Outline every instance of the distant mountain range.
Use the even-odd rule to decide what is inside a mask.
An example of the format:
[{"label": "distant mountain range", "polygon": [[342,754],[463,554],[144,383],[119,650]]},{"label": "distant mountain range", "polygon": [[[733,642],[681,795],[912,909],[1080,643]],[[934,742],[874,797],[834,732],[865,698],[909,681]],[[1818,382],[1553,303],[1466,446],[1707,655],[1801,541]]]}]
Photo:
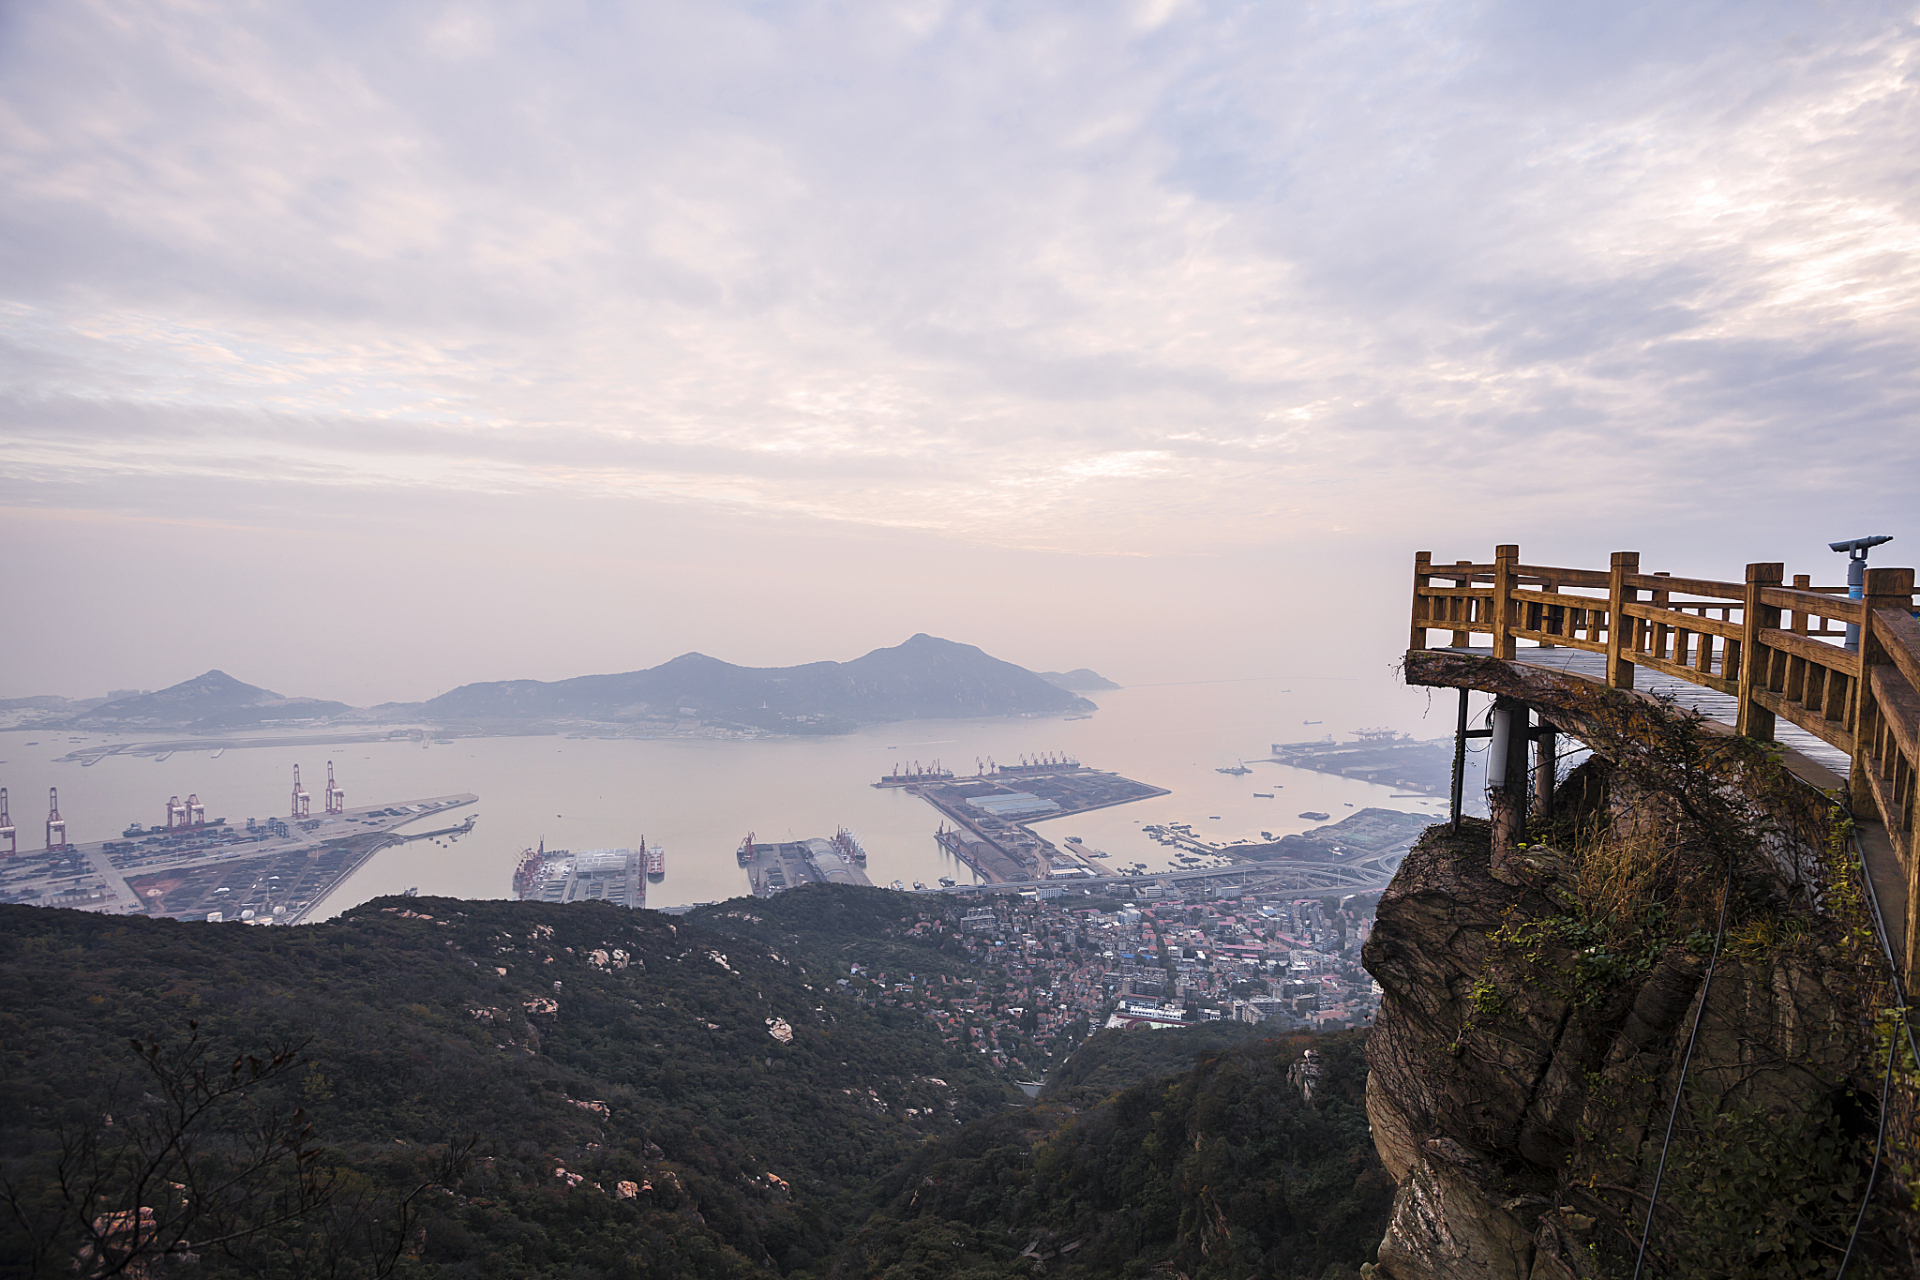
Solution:
[{"label": "distant mountain range", "polygon": [[420,703],[391,703],[360,710],[337,701],[286,697],[214,670],[166,689],[103,701],[45,697],[8,700],[0,708],[14,724],[116,732],[161,729],[201,732],[249,728],[290,721],[427,722],[476,727],[530,727],[566,721],[672,725],[688,721],[799,734],[846,733],[861,723],[984,716],[1068,714],[1095,710],[1095,704],[1075,694],[1078,688],[1118,688],[1089,671],[1041,675],[991,656],[976,647],[918,633],[898,647],[877,649],[848,663],[825,661],[784,668],[747,668],[692,652],[645,670],[555,681],[515,680],[468,684]]},{"label": "distant mountain range", "polygon": [[1095,705],[1024,668],[992,657],[977,647],[919,633],[897,647],[878,649],[848,663],[825,661],[784,668],[746,668],[692,652],[645,671],[580,677],[551,683],[525,680],[468,684],[421,704],[378,708],[383,712],[447,722],[480,724],[565,719],[611,722],[693,718],[798,733],[844,732],[863,722],[1091,711]]},{"label": "distant mountain range", "polygon": [[1123,687],[1086,668],[1080,668],[1070,672],[1041,672],[1040,678],[1062,689],[1074,692],[1092,692],[1116,690]]},{"label": "distant mountain range", "polygon": [[254,727],[277,721],[316,719],[341,715],[354,710],[345,703],[311,698],[288,698],[272,691],[244,683],[218,670],[213,670],[164,690],[112,700],[89,708],[67,722],[71,727],[100,730],[155,728],[182,728],[198,731]]}]

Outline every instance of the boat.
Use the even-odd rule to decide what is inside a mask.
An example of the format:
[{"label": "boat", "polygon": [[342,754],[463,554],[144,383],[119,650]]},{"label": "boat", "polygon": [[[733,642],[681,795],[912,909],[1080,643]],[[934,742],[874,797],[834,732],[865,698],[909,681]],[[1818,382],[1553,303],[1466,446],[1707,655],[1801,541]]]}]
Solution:
[{"label": "boat", "polygon": [[951,888],[955,886],[956,882],[954,878],[947,876],[939,877],[938,883],[945,888]]},{"label": "boat", "polygon": [[1241,761],[1234,766],[1216,768],[1216,773],[1234,776],[1242,776],[1253,772]]},{"label": "boat", "polygon": [[737,849],[737,861],[740,866],[748,866],[753,864],[756,860],[755,834],[750,831]]},{"label": "boat", "polygon": [[924,891],[928,888],[924,883],[917,880],[913,882],[912,886],[915,891]]},{"label": "boat", "polygon": [[1274,793],[1259,793],[1252,793],[1255,798],[1274,798]]},{"label": "boat", "polygon": [[1319,821],[1324,821],[1330,819],[1330,814],[1326,812],[1316,811],[1302,811],[1298,816],[1303,819]]},{"label": "boat", "polygon": [[542,840],[537,848],[524,849],[517,863],[512,878],[513,889],[516,898],[524,899],[538,877],[545,860],[544,840]]},{"label": "boat", "polygon": [[656,845],[649,848],[643,836],[640,850],[643,857],[647,878],[656,880],[663,878],[665,873],[664,848]]},{"label": "boat", "polygon": [[907,888],[906,884],[901,880],[896,878],[891,882],[891,886],[894,890],[904,892]]},{"label": "boat", "polygon": [[859,843],[855,833],[841,825],[831,840],[834,847],[845,857],[857,865],[864,866],[869,856]]},{"label": "boat", "polygon": [[1303,719],[1302,724],[1305,725],[1318,725],[1324,722],[1320,720],[1307,720]]}]

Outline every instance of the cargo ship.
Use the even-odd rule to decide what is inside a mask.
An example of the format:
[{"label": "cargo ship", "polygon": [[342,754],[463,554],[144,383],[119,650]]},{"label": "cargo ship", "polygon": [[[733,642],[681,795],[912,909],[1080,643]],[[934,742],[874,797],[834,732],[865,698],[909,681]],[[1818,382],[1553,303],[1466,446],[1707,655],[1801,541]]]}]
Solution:
[{"label": "cargo ship", "polygon": [[657,845],[649,847],[642,836],[640,851],[643,856],[646,876],[654,881],[663,878],[665,873],[665,863],[664,848]]},{"label": "cargo ship", "polygon": [[514,895],[517,899],[526,899],[538,878],[546,859],[543,839],[537,848],[524,849],[513,872],[512,883]]},{"label": "cargo ship", "polygon": [[830,840],[836,850],[856,865],[863,866],[867,863],[868,855],[858,841],[854,833],[841,825]]}]

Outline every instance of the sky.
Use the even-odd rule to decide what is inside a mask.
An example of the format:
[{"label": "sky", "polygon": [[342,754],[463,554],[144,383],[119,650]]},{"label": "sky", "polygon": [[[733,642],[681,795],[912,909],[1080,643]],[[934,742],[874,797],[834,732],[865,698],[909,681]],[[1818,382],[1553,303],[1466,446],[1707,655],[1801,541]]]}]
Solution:
[{"label": "sky", "polygon": [[1603,567],[1611,550],[1640,549],[1648,567],[1734,579],[1748,560],[1841,580],[1828,540],[1892,533],[1876,564],[1920,559],[1920,306],[1920,7],[1907,3],[1440,3],[888,3],[8,0],[0,6],[0,585],[9,618],[0,697],[164,686],[213,666],[283,693],[367,702],[422,699],[467,681],[638,669],[692,649],[755,666],[846,657],[928,630],[1037,669],[1090,666],[1126,684],[1328,671],[1383,681],[1403,646],[1412,552],[1481,560],[1511,541],[1529,562]]}]

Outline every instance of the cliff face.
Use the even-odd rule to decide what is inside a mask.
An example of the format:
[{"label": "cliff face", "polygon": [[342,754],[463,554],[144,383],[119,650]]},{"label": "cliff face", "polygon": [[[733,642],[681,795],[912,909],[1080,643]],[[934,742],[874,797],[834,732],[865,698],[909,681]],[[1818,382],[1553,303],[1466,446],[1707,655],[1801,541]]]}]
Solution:
[{"label": "cliff face", "polygon": [[[1559,788],[1556,820],[1494,876],[1486,822],[1434,828],[1412,850],[1382,902],[1364,961],[1386,993],[1369,1044],[1368,1110],[1376,1146],[1399,1191],[1373,1275],[1384,1280],[1476,1276],[1539,1280],[1631,1274],[1691,1028],[1699,1024],[1655,1214],[1648,1275],[1833,1275],[1866,1192],[1880,1112],[1890,988],[1817,794],[1786,779],[1761,754],[1712,750],[1668,774],[1645,766],[1679,740],[1669,711],[1613,700],[1609,715],[1582,722],[1590,707],[1562,706],[1559,724],[1585,727],[1598,754]],[[1896,1071],[1889,1146],[1855,1257],[1856,1274],[1908,1274],[1914,1265],[1912,1078]]]}]

